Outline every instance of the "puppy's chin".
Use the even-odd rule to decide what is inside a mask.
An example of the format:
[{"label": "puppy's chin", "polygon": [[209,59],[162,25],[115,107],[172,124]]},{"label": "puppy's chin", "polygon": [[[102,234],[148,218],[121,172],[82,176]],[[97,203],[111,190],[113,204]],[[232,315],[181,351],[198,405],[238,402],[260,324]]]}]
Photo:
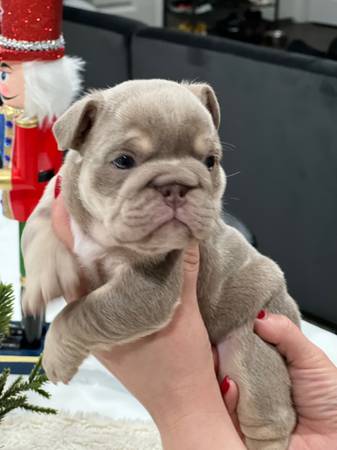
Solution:
[{"label": "puppy's chin", "polygon": [[130,247],[137,252],[148,255],[154,255],[166,253],[175,250],[184,249],[187,245],[194,237],[187,225],[176,219],[172,219],[159,227],[159,228],[153,231],[149,236],[138,242],[130,244]]},{"label": "puppy's chin", "polygon": [[176,218],[173,219],[166,222],[138,241],[126,242],[122,243],[124,247],[134,251],[139,254],[151,256],[161,255],[172,251],[185,249],[192,241],[201,241],[206,240],[211,232],[212,226],[214,222],[210,220],[206,222],[201,227],[201,221],[196,224],[192,222],[192,225],[197,225],[191,227],[191,223],[185,222]]}]

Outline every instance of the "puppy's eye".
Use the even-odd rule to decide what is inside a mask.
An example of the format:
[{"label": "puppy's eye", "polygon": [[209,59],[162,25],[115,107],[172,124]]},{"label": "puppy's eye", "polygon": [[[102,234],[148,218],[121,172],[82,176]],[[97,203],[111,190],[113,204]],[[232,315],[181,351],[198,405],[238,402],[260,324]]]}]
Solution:
[{"label": "puppy's eye", "polygon": [[216,160],[214,156],[210,156],[206,158],[204,162],[207,168],[210,170],[214,167]]},{"label": "puppy's eye", "polygon": [[124,170],[126,169],[130,169],[135,166],[135,161],[131,156],[123,154],[124,155],[120,155],[119,157],[112,161],[112,163],[116,168]]}]

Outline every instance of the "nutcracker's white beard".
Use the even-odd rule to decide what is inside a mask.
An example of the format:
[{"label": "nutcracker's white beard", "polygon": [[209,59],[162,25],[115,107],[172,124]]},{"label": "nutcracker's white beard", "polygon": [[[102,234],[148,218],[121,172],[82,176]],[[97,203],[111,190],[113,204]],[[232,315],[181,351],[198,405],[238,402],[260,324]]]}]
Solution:
[{"label": "nutcracker's white beard", "polygon": [[25,102],[24,113],[26,117],[37,117],[40,124],[46,121],[48,122],[60,116],[70,105],[80,92],[82,83],[81,75],[84,65],[84,61],[79,58],[66,56],[58,60],[52,61],[36,61],[23,63],[23,68],[25,84]]}]

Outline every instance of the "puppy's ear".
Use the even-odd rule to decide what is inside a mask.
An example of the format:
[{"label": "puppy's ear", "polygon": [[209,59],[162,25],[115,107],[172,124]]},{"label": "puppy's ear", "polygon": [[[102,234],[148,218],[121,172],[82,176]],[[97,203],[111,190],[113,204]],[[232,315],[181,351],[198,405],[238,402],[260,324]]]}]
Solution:
[{"label": "puppy's ear", "polygon": [[196,83],[188,84],[183,83],[184,86],[190,90],[194,94],[198,97],[202,104],[207,108],[211,115],[216,129],[218,129],[220,124],[220,108],[214,91],[208,84],[204,83]]},{"label": "puppy's ear", "polygon": [[96,94],[90,94],[72,105],[56,122],[53,127],[53,131],[57,141],[59,149],[62,150],[71,149],[81,151],[83,144],[94,124],[97,115],[99,99]]}]

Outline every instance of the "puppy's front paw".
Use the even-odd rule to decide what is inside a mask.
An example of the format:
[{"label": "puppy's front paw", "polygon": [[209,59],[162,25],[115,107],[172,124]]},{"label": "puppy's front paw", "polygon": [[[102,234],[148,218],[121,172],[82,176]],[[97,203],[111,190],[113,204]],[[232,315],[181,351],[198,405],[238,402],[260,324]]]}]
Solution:
[{"label": "puppy's front paw", "polygon": [[22,310],[25,316],[37,316],[42,315],[45,308],[45,304],[43,298],[40,287],[36,282],[35,286],[34,283],[30,283],[25,287],[23,288],[21,293],[22,299]]},{"label": "puppy's front paw", "polygon": [[54,383],[60,382],[67,384],[73,377],[76,373],[85,356],[78,349],[72,349],[61,339],[56,339],[54,335],[52,326],[47,335],[42,360],[42,365],[49,380]]},{"label": "puppy's front paw", "polygon": [[44,352],[42,362],[43,369],[44,369],[48,378],[51,382],[55,384],[59,382],[66,384],[70,381],[77,372],[78,368],[71,365],[66,361],[58,356],[51,350],[47,348]]}]

